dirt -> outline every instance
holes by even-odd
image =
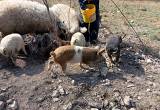
[[[52,71],[47,71],[46,68],[47,64],[47,60],[36,59],[29,57],[18,58],[16,62],[17,62],[17,67],[9,65],[6,61],[6,59],[1,56],[0,59],[0,101],[2,100],[4,102],[4,106],[1,110],[8,110],[12,109],[23,110],[90,110],[96,108],[95,110],[130,110],[134,108],[137,110],[160,110],[160,59],[159,50],[160,46],[158,41],[153,41],[149,40],[144,37],[145,45],[142,45],[132,32],[128,32],[128,28],[125,33],[128,35],[123,40],[123,48],[121,52],[119,67],[115,67],[102,71],[105,76],[101,76],[99,72],[89,71],[84,70],[80,68],[78,64],[73,64],[75,65],[68,64],[66,76],[62,75],[59,65],[55,65]],[[103,36],[109,31],[105,28],[101,26],[99,34],[99,41],[105,41],[106,37]],[[17,102],[17,107],[13,108],[14,107],[9,108],[9,101],[11,98]],[[129,105],[125,104],[125,100],[127,96],[131,97]],[[102,69],[107,66],[102,61],[101,64]],[[110,27],[108,22],[107,25],[112,31],[114,24]],[[122,29],[126,29],[126,25],[123,25]],[[99,43],[98,45],[104,46],[104,44]],[[104,20],[103,24],[107,24]]]

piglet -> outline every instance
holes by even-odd
[[[102,48],[102,50],[98,48],[87,47],[75,46],[68,45],[66,46],[62,46],[58,48],[54,51],[53,50],[50,54],[51,57],[49,59],[48,66],[48,70],[50,70],[52,65],[54,64],[52,63],[56,63],[59,64],[62,68],[63,73],[64,73],[66,69],[67,63],[80,63],[80,65],[83,64],[88,64],[86,65],[94,63],[95,64],[103,60],[103,56],[102,53],[104,52]]]
[[[25,54],[27,55],[27,53],[25,49],[25,44],[21,35],[16,33],[12,33],[14,34],[10,34],[6,36],[3,38],[2,39],[0,43],[0,53],[6,57],[10,58],[15,65],[15,59],[13,58],[16,58],[19,51],[22,49]]]

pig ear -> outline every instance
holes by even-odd
[[[52,52],[51,50],[50,54],[50,58],[48,59],[54,58],[56,56],[53,50]]]
[[[103,55],[101,54],[105,52],[105,51],[104,47],[103,49],[100,49],[97,54],[99,55]]]
[[[54,51],[51,51],[50,54],[51,57],[54,53]]]

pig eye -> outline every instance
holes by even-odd
[[[55,61],[50,61],[49,64],[53,64],[54,62]]]

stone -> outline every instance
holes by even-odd
[[[58,90],[54,90],[51,96],[55,98],[55,97],[59,97],[60,96],[60,92]]]
[[[151,59],[146,59],[146,63],[150,64],[151,63],[152,63]]]
[[[60,86],[62,85],[58,86],[58,90],[61,95],[65,95],[66,93],[62,86]]]
[[[125,96],[124,99],[124,104],[129,106],[130,104],[131,99],[130,96]]]
[[[56,73],[52,73],[51,76],[52,79],[57,79],[58,77]]]
[[[91,110],[100,110],[97,108],[91,108]]]
[[[62,83],[62,79],[61,81],[59,78],[58,83]]]
[[[89,104],[88,105],[93,108],[102,108],[103,107],[103,103],[93,102],[95,101],[91,101],[87,103]]]
[[[111,83],[109,79],[106,79],[102,81],[104,83],[101,85],[110,86],[111,84]]]
[[[129,22],[134,23],[134,20],[132,20]]]
[[[5,103],[2,101],[0,101],[0,110],[4,110]]]
[[[4,87],[6,88],[1,88],[1,92],[6,92],[7,91],[9,87]]]
[[[108,68],[107,67],[102,67],[101,70],[100,74],[101,73],[100,75],[103,77],[106,77],[108,72]]]
[[[114,96],[117,97],[121,96],[120,95],[120,92],[116,91],[115,93],[114,91]]]
[[[6,101],[8,103],[6,104],[11,104],[12,103],[14,99],[10,99]]]
[[[52,100],[53,102],[57,102],[61,99],[57,98],[53,98]]]
[[[37,97],[37,102],[41,103],[42,101],[43,103],[44,99],[43,97],[39,97],[38,99]]]
[[[124,104],[129,107],[135,107],[135,102],[133,102],[133,99],[129,96],[125,96],[123,100]]]
[[[146,8],[142,8],[139,10],[143,11],[147,11],[147,9]]]
[[[72,103],[71,102],[69,103],[68,104],[63,106],[63,110],[70,110],[72,107]]]
[[[136,110],[136,108],[131,108],[128,110]]]
[[[135,85],[134,84],[131,84],[127,85],[127,88],[135,87]]]
[[[139,95],[137,98],[138,100],[142,99]]]
[[[8,105],[8,108],[12,110],[17,110],[18,108],[18,102],[15,100],[14,99],[12,103]]]
[[[151,88],[150,90],[149,88],[145,91],[150,92],[151,92]]]
[[[112,110],[122,110],[120,109],[113,107]]]
[[[75,84],[75,80],[72,80],[71,82],[74,86]]]
[[[5,93],[1,93],[0,96],[0,101],[5,101],[6,99],[6,94]]]
[[[104,106],[105,107],[109,105],[109,101],[106,99],[105,99],[103,104]]]

